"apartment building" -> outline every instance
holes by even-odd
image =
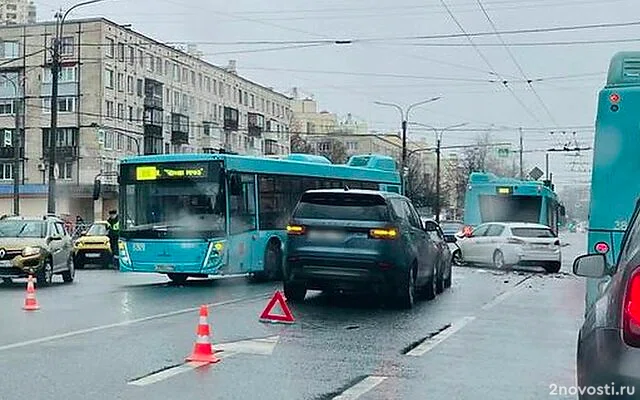
[[[191,52],[168,46],[129,28],[102,18],[66,21],[61,41],[62,67],[59,75],[58,132],[56,140],[57,212],[82,216],[86,219],[101,218],[106,210],[115,206],[117,191],[114,180],[105,176],[117,169],[120,158],[127,155],[185,152],[232,152],[251,154],[288,154],[289,147],[290,98],[269,88],[250,81],[237,74],[234,61],[224,68],[210,64]],[[21,210],[25,213],[43,213],[46,209],[47,176],[50,139],[50,97],[51,91],[50,48],[55,30],[54,22],[0,27],[0,130],[3,134],[0,150],[0,208],[11,210],[13,142],[16,120],[24,130],[24,138],[18,147],[21,157]],[[94,203],[91,195],[94,179],[101,173],[108,173],[102,178],[104,198]]]
[[[0,25],[31,24],[36,23],[36,7],[34,2],[29,0],[0,0]]]
[[[318,111],[318,105],[316,101],[310,98],[292,99],[292,109],[291,132],[295,134],[303,135],[322,134],[329,134],[335,132],[338,126],[337,116],[327,111]]]

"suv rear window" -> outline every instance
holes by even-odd
[[[293,217],[304,219],[331,219],[346,220],[369,221],[389,221],[389,216],[388,207],[385,201],[381,196],[365,194],[318,193],[304,194],[294,212]]]
[[[514,236],[522,237],[535,238],[551,238],[556,236],[553,231],[547,228],[510,228]]]

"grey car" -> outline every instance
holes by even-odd
[[[599,279],[608,277],[601,286],[599,296],[590,308],[586,310],[585,320],[579,332],[577,348],[577,379],[579,387],[584,393],[579,395],[579,399],[640,399],[640,212],[639,202],[623,238],[617,264],[613,266],[607,265],[606,254],[594,254],[582,255],[574,261],[573,270],[576,275]]]

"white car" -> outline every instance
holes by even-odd
[[[492,265],[499,269],[517,265],[524,266],[543,266],[548,273],[558,273],[561,267],[561,246],[560,241],[553,231],[547,226],[538,224],[528,223],[493,222],[479,225],[468,235],[458,239],[457,243],[461,250],[464,262],[471,264]]]

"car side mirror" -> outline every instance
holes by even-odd
[[[427,232],[433,232],[438,230],[438,226],[433,222],[431,221],[427,221],[424,225],[424,230]]]
[[[573,273],[578,276],[590,278],[602,278],[606,276],[606,269],[607,265],[606,256],[603,254],[589,254],[580,256],[573,261]]]

